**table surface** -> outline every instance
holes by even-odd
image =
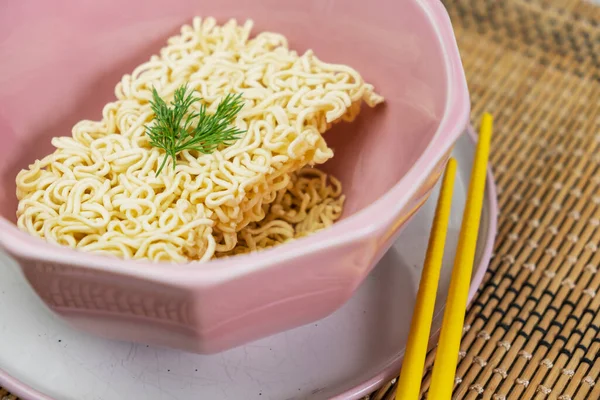
[[[478,294],[467,315],[454,394],[454,399],[600,399],[600,254],[600,106],[600,8],[581,0],[446,0],[445,4],[453,21],[471,93],[473,125],[477,125],[484,110],[493,113],[496,119],[491,160],[499,190],[500,220],[494,257]],[[391,383],[370,396],[371,400],[392,400],[395,386]],[[435,349],[428,356],[422,391],[426,396]],[[0,400],[17,399],[0,387]]]

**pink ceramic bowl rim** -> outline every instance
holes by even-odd
[[[386,193],[369,206],[324,231],[274,249],[228,259],[214,260],[198,268],[193,268],[194,263],[178,265],[115,259],[108,261],[106,256],[87,254],[50,244],[22,232],[6,219],[0,217],[0,246],[4,246],[8,252],[23,258],[98,270],[189,288],[207,287],[298,258],[306,254],[332,248],[366,238],[385,226],[390,220],[399,218],[402,214],[402,208],[418,186],[429,176],[436,164],[450,149],[467,125],[470,108],[469,96],[463,69],[449,16],[439,0],[412,0],[420,5],[436,34],[443,56],[446,74],[447,96],[445,113],[432,140],[423,153],[405,176]]]
[[[496,186],[494,180],[491,170],[488,170],[488,174],[486,186],[489,217],[488,235],[484,245],[481,261],[473,275],[468,297],[468,305],[472,301],[482,281],[491,258],[497,230],[497,219],[498,215]],[[334,400],[345,400],[358,399],[372,392],[391,379],[396,375],[400,367],[401,355],[399,354],[380,372],[369,380],[350,390],[334,398]],[[29,387],[0,369],[0,387],[3,387],[12,393],[24,399],[35,400],[53,400],[53,399]],[[470,138],[476,143],[477,137],[470,127],[467,131]],[[432,337],[438,334],[433,333]]]

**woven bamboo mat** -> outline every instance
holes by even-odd
[[[582,0],[447,0],[445,4],[453,20],[469,83],[473,106],[473,124],[477,123],[483,110],[492,112],[496,118],[492,162],[499,191],[500,220],[495,255],[477,297],[468,312],[456,380],[454,399],[546,399],[569,400],[600,399],[600,272],[600,253],[598,249],[600,235],[600,9]],[[371,400],[392,400],[395,386],[391,383],[371,396]],[[425,394],[429,385],[430,373],[428,369],[422,383]],[[0,388],[0,400],[17,399]],[[435,354],[431,351],[427,364],[430,368]]]
[[[499,192],[500,219],[494,258],[466,318],[454,394],[454,399],[521,399],[600,400],[600,265],[600,72],[600,8],[586,2],[569,0],[449,0],[444,2],[452,18],[469,84],[473,107],[472,122],[477,124],[483,111],[490,111],[496,118],[491,158]],[[369,398],[380,400],[393,400],[395,387],[391,383]],[[423,392],[428,390],[434,351],[428,355]]]

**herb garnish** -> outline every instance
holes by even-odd
[[[190,107],[201,100],[193,95],[193,90],[188,94],[187,85],[183,85],[176,90],[170,106],[161,98],[154,87],[152,91],[153,99],[150,103],[151,108],[155,115],[154,123],[146,126],[146,132],[150,139],[150,144],[155,147],[163,149],[166,153],[162,163],[155,175],[160,174],[170,156],[173,161],[173,169],[176,165],[176,158],[178,153],[185,150],[196,150],[209,155],[222,144],[229,145],[234,141],[240,138],[245,131],[230,125],[243,107],[243,101],[240,94],[234,95],[228,94],[219,104],[214,114],[207,114],[205,104],[201,105],[198,112],[189,112]]]

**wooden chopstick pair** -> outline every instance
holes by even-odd
[[[487,113],[483,116],[466,202],[447,299],[427,400],[449,400],[452,395],[468,295],[482,209],[493,122],[492,116]],[[452,157],[447,164],[438,201],[419,288],[404,358],[396,392],[396,400],[417,400],[419,396],[440,274],[451,207],[457,162]]]

